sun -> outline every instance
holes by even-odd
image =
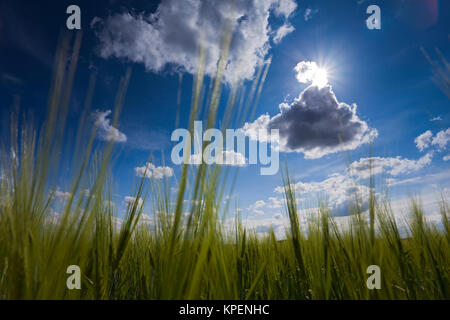
[[[328,83],[328,73],[326,69],[324,68],[317,68],[317,70],[315,71],[313,79],[312,84],[320,88],[321,88],[325,87]]]

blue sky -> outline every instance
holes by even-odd
[[[364,169],[368,157],[374,156],[377,183],[389,185],[394,205],[399,206],[412,194],[421,194],[430,215],[436,214],[438,192],[450,193],[449,153],[450,125],[449,97],[432,79],[435,70],[420,49],[424,48],[434,62],[440,60],[435,48],[439,49],[447,60],[450,54],[449,37],[449,2],[436,0],[392,1],[363,1],[278,0],[250,1],[237,1],[237,15],[232,16],[241,29],[234,29],[229,66],[223,93],[226,98],[233,83],[242,80],[248,89],[258,69],[272,55],[271,63],[254,118],[245,120],[249,123],[266,114],[272,119],[268,126],[276,126],[280,123],[273,119],[280,112],[279,104],[285,103],[290,108],[294,123],[305,123],[301,108],[295,112],[295,100],[303,91],[312,93],[310,83],[299,83],[294,68],[301,62],[314,62],[328,72],[329,86],[304,103],[313,105],[332,95],[347,106],[358,105],[355,112],[358,122],[367,125],[367,131],[349,129],[349,144],[341,151],[342,145],[334,145],[328,138],[333,129],[332,125],[317,133],[320,142],[316,145],[305,132],[292,129],[285,134],[297,142],[290,145],[292,152],[280,152],[281,163],[287,161],[299,192],[300,208],[313,207],[318,195],[327,194],[329,203],[337,216],[343,216],[349,202],[353,180],[365,186]],[[187,125],[197,53],[196,46],[204,31],[208,55],[207,72],[214,74],[215,60],[214,55],[218,46],[213,40],[223,29],[220,20],[230,13],[223,1],[211,7],[200,1],[132,1],[4,1],[0,5],[0,95],[2,120],[7,119],[16,96],[20,96],[22,109],[33,112],[39,124],[43,120],[52,71],[52,63],[60,32],[64,31],[67,17],[66,9],[69,4],[79,4],[82,14],[83,43],[69,113],[69,131],[80,117],[91,73],[97,76],[97,85],[92,108],[102,115],[106,131],[111,130],[106,112],[112,109],[120,78],[131,66],[132,75],[117,130],[118,161],[114,169],[114,202],[123,210],[126,197],[132,195],[136,181],[136,168],[143,167],[152,152],[156,172],[167,174],[172,186],[176,187],[181,168],[171,163],[170,152],[173,145],[169,138],[173,130]],[[282,184],[281,175],[261,176],[257,165],[241,167],[232,197],[237,201],[242,213],[256,226],[279,225],[283,219],[282,194],[275,189]],[[366,8],[373,3],[381,8],[381,30],[368,30]],[[180,125],[176,127],[177,100],[180,73],[182,77]],[[324,105],[322,124],[327,124],[332,106]],[[363,134],[378,133],[364,141]],[[348,175],[347,165],[354,170],[352,177]],[[163,157],[166,166],[174,171],[162,169]],[[324,151],[325,143],[333,147]],[[101,133],[96,140],[101,143]],[[225,107],[222,102],[219,112]]]

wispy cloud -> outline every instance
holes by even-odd
[[[441,116],[437,116],[432,118],[429,120],[433,122],[436,121],[442,121],[442,120]]]
[[[318,13],[318,11],[320,10],[316,9],[307,8],[305,11],[304,16],[304,20],[307,21],[311,20],[314,15]]]
[[[95,121],[95,124],[98,128],[98,137],[100,140],[118,142],[127,142],[127,136],[116,128],[111,125],[111,120],[108,118],[111,114],[111,110],[107,110],[103,112],[98,110],[93,113],[93,117]]]

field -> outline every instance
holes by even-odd
[[[388,201],[381,201],[371,194],[367,213],[357,205],[352,213],[352,225],[345,229],[338,227],[328,207],[324,204],[304,231],[300,226],[295,190],[292,190],[288,167],[279,178],[284,181],[286,204],[284,212],[290,222],[285,240],[277,239],[273,231],[266,237],[260,237],[245,228],[233,204],[226,201],[225,187],[234,178],[227,169],[219,166],[184,166],[175,193],[167,180],[160,183],[143,179],[136,185],[135,198],[141,198],[151,207],[155,222],[151,229],[142,221],[143,205],[138,201],[130,204],[122,223],[118,223],[118,213],[111,203],[111,167],[114,163],[114,147],[112,143],[101,146],[95,144],[96,128],[86,136],[87,126],[86,113],[81,117],[78,134],[74,139],[70,176],[70,186],[62,204],[56,204],[57,183],[62,152],[68,148],[62,145],[70,91],[75,74],[81,38],[76,38],[72,54],[69,49],[69,39],[64,41],[57,55],[46,124],[37,131],[17,114],[12,114],[8,136],[1,153],[0,186],[0,299],[446,299],[450,298],[450,234],[449,209],[446,199],[441,201],[442,228],[426,223],[419,199],[411,199],[409,224],[406,238],[401,232]],[[221,78],[229,40],[225,39],[223,55],[209,101],[208,126],[214,125],[220,96]],[[195,81],[191,110],[191,124],[196,119],[204,74],[200,68]],[[82,274],[80,290],[68,290],[66,283],[68,277],[67,268],[72,265],[79,266]],[[369,265],[379,265],[381,272],[381,289],[369,290],[366,283],[369,276],[366,271]],[[117,94],[114,119],[117,123],[130,76],[129,72],[124,76]],[[235,99],[232,92],[224,124],[233,116]],[[233,227],[225,226],[225,214],[236,218]],[[251,112],[250,103],[243,113]],[[187,206],[185,198],[193,200]],[[89,92],[86,104],[89,108]]]

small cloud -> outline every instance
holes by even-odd
[[[285,23],[277,30],[273,39],[274,43],[276,44],[280,42],[284,37],[295,30],[295,28],[289,23]]]
[[[429,147],[433,135],[431,131],[429,130],[427,130],[427,131],[415,138],[414,143],[415,141],[416,146],[420,151],[424,151],[425,149]]]
[[[277,209],[282,208],[283,204],[285,204],[286,200],[283,198],[269,197],[268,201],[269,201],[267,206],[272,209]]]
[[[128,196],[127,195],[124,199],[124,203],[128,206],[133,207],[137,200],[137,202],[138,210],[143,204],[143,200],[140,198],[137,199],[136,197]]]
[[[319,67],[316,62],[312,61],[301,61],[296,65],[294,69],[296,73],[296,78],[299,83],[306,83],[306,84],[310,83],[317,86],[322,87],[328,84],[327,74],[325,70],[320,68]]]
[[[98,135],[99,139],[104,141],[123,142],[127,141],[126,135],[113,126],[111,124],[109,117],[111,114],[111,109],[103,112],[96,110],[92,115],[95,120],[95,124],[98,128]]]
[[[446,149],[447,145],[450,140],[450,127],[445,130],[440,130],[434,137],[432,131],[428,130],[419,136],[414,140],[418,149],[421,151],[432,146],[437,146],[437,151],[442,151]]]
[[[385,172],[392,176],[397,176],[401,174],[405,174],[417,171],[430,164],[434,153],[430,152],[417,160],[402,158],[400,156],[387,158],[379,157],[362,158],[358,161],[353,162],[350,166],[349,169],[351,175],[364,179],[368,178],[372,175],[376,175]]]
[[[447,155],[443,157],[444,162],[445,161],[449,161],[450,159],[450,155]]]
[[[53,198],[61,201],[65,201],[69,199],[72,195],[70,192],[67,192],[61,191],[59,188],[52,193]]]
[[[263,207],[267,204],[262,200],[259,200],[257,201],[253,204],[249,206],[248,210],[258,209]]]
[[[262,200],[258,200],[253,204],[249,206],[247,210],[252,212],[255,215],[264,215],[264,211],[262,210],[260,210],[266,206],[266,203]]]
[[[264,212],[261,210],[253,210],[253,214],[256,215],[264,215]]]
[[[246,157],[242,154],[238,152],[236,152],[232,150],[226,150],[222,152],[222,157],[218,159],[217,159],[216,163],[221,165],[230,166],[234,166],[243,167],[247,165],[247,161]]]
[[[304,16],[304,20],[307,21],[311,20],[313,16],[317,13],[318,13],[318,9],[314,9],[308,8],[305,10]]]
[[[172,177],[173,175],[173,169],[169,167],[165,166],[156,167],[155,165],[149,162],[144,166],[140,167],[137,167],[133,170],[135,170],[136,176],[143,178],[143,177],[148,178],[152,178],[159,180],[164,178],[165,177]]]
[[[432,118],[429,120],[433,122],[436,121],[442,121],[442,120],[441,116],[437,116]]]
[[[439,132],[438,132],[432,141],[432,145],[437,145],[441,150],[445,148],[450,140],[450,128],[447,129]]]

